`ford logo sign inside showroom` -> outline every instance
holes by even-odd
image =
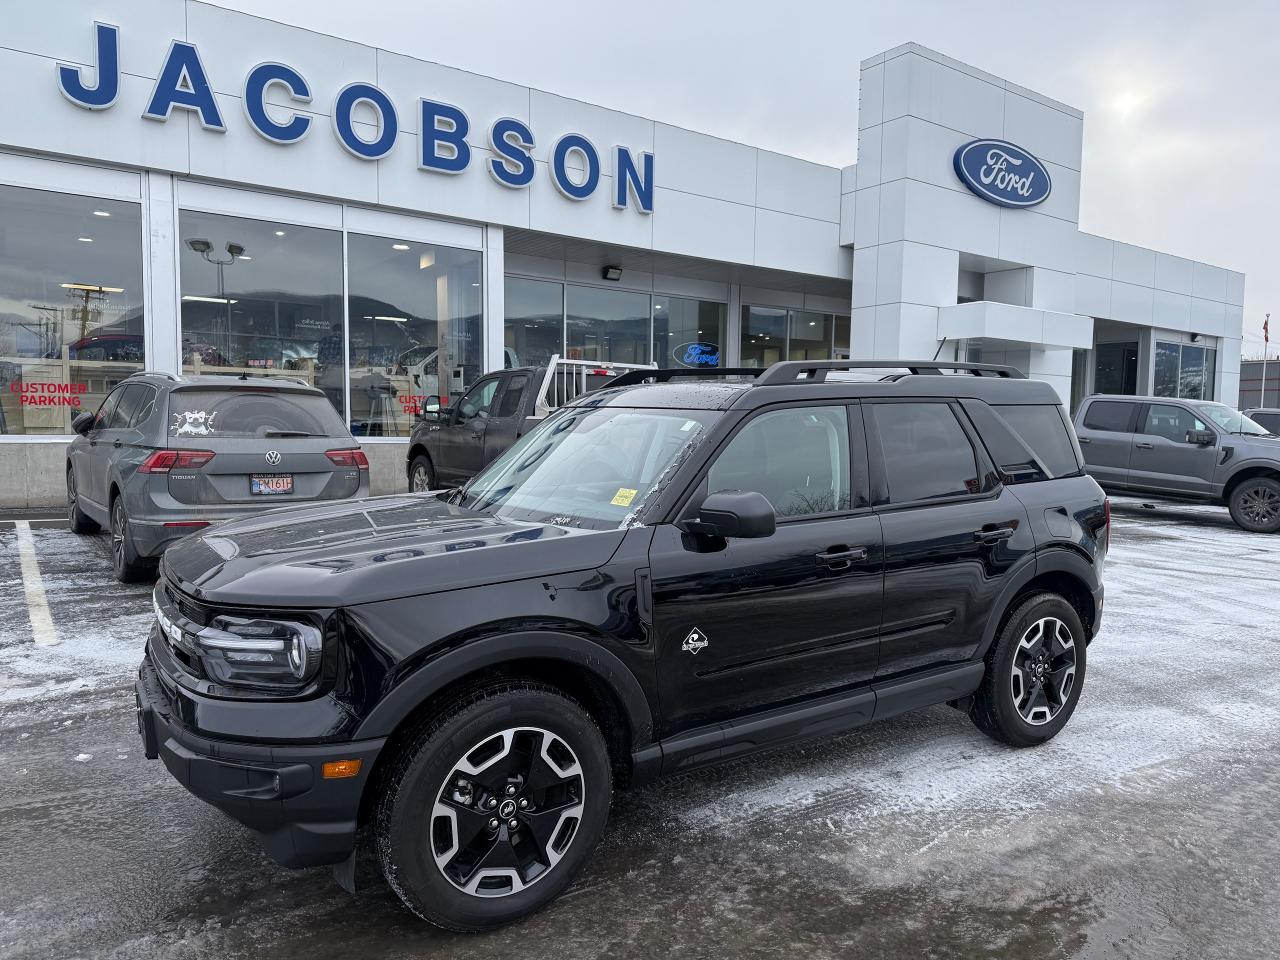
[[[1034,156],[1012,143],[993,139],[982,139],[969,142],[956,149],[953,160],[954,168],[958,176],[973,193],[989,202],[1008,207],[1029,207],[1043,202],[1051,192],[1051,179],[1045,166]]]

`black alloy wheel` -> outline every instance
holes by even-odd
[[[1270,533],[1280,531],[1280,482],[1266,477],[1259,477],[1243,481],[1232,493],[1229,506],[1233,521],[1243,529],[1251,532]]]

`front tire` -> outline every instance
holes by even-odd
[[[1280,530],[1280,482],[1265,476],[1243,480],[1233,491],[1229,500],[1229,510],[1233,521],[1244,530],[1257,533],[1275,533]]]
[[[415,493],[423,493],[436,489],[434,472],[429,459],[426,455],[420,454],[413,459],[410,466],[408,477],[409,491]]]
[[[100,529],[99,525],[80,510],[77,482],[73,468],[69,466],[67,470],[66,479],[69,527],[72,532],[78,534],[96,534]]]
[[[390,769],[378,799],[375,826],[378,853],[389,885],[413,913],[441,927],[458,932],[478,932],[507,924],[548,904],[570,884],[597,844],[606,823],[611,802],[612,776],[606,745],[596,723],[579,704],[548,685],[515,681],[479,689],[445,706],[407,741]]]
[[[122,496],[118,495],[112,503],[110,513],[111,554],[114,572],[118,580],[123,583],[141,582],[149,578],[154,569],[153,562],[140,556],[134,545]]]
[[[970,717],[978,728],[994,739],[1014,747],[1034,746],[1048,741],[1064,727],[1076,708],[1085,678],[1087,636],[1077,611],[1063,596],[1043,591],[1025,598],[1009,615],[986,658],[986,673],[970,707]]]

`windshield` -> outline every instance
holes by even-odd
[[[492,515],[595,530],[617,529],[636,513],[646,498],[658,491],[719,416],[716,412],[602,407],[564,407],[555,413],[488,467],[466,487],[460,505]]]
[[[1219,427],[1231,434],[1256,435],[1261,436],[1270,435],[1270,431],[1265,428],[1240,412],[1224,404],[1211,402],[1191,404],[1194,408],[1209,418]]]

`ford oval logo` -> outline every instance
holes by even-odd
[[[966,143],[957,149],[953,158],[953,165],[957,175],[974,194],[991,203],[1008,207],[1029,207],[1043,202],[1050,195],[1052,184],[1048,171],[1036,157],[1014,144],[997,139],[981,139]]]
[[[720,362],[720,349],[716,345],[697,342],[691,342],[677,345],[672,351],[672,358],[677,362],[689,367],[717,367]]]

